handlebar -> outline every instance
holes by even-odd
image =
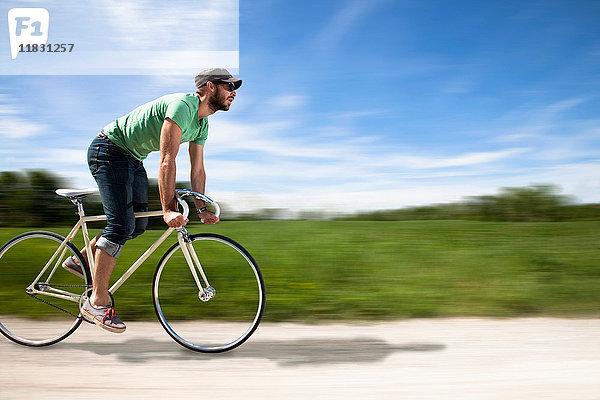
[[[183,210],[182,215],[187,219],[189,215],[189,207],[187,202],[182,198],[188,196],[192,196],[197,199],[202,200],[207,204],[211,204],[214,209],[214,213],[218,218],[220,214],[220,208],[218,204],[214,201],[208,197],[200,193],[187,189],[176,189],[176,196],[178,203],[182,206]]]

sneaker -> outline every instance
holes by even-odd
[[[83,279],[84,277],[82,268],[73,256],[70,256],[63,262],[62,267],[66,270],[78,276]]]
[[[91,322],[113,333],[123,333],[126,329],[125,325],[115,314],[115,309],[111,306],[101,307],[97,308],[91,305],[91,304],[88,298],[81,308],[82,315]]]

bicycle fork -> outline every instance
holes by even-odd
[[[213,298],[216,293],[215,289],[210,285],[195,251],[192,244],[193,242],[188,231],[183,227],[177,228],[178,236],[178,240],[184,256],[199,290],[198,296],[201,301],[206,302]],[[205,287],[203,287],[198,275],[197,271],[199,271],[203,281],[204,281]]]

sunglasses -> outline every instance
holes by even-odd
[[[227,90],[231,92],[235,91],[235,86],[234,84],[230,82],[212,81],[212,82],[216,84],[220,84],[227,85]]]

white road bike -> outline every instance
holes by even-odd
[[[152,285],[152,297],[156,314],[165,331],[178,343],[191,350],[202,352],[224,352],[235,348],[245,342],[256,330],[264,313],[266,298],[264,282],[258,266],[247,250],[230,238],[212,233],[190,234],[185,227],[167,229],[109,289],[111,296],[173,232],[177,231],[177,241],[163,254],[155,272]],[[106,215],[85,216],[82,199],[98,190],[80,190],[58,189],[56,193],[71,200],[77,207],[78,221],[66,237],[48,231],[32,231],[14,237],[0,248],[0,332],[10,340],[23,345],[36,347],[52,345],[71,335],[85,320],[79,310],[91,292],[94,263],[87,226],[88,222],[106,220]],[[187,190],[177,190],[177,198],[185,218],[189,213],[189,207],[183,197],[189,196],[204,200],[218,216],[220,212],[218,204],[203,194]],[[83,279],[62,268],[63,262],[72,255],[83,268]],[[86,260],[72,242],[81,228],[87,253]],[[163,216],[161,211],[135,213],[135,218]]]

